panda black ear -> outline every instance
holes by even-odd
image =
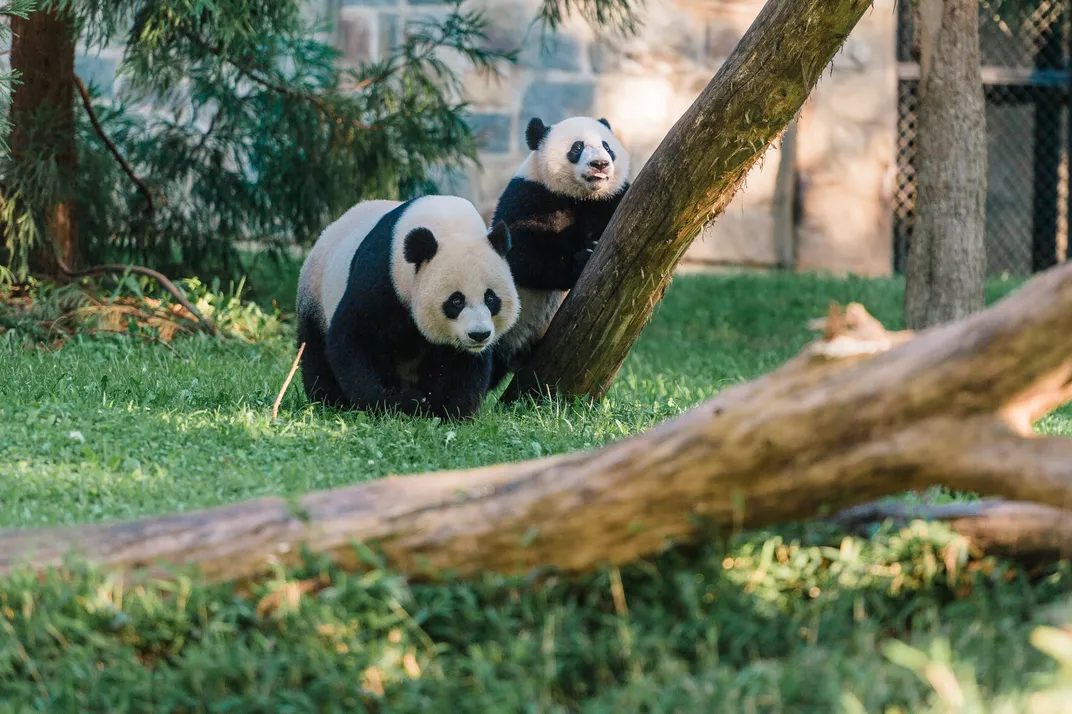
[[[609,130],[613,131],[610,126],[609,121],[605,118],[601,118],[597,121],[602,124]]]
[[[541,119],[537,117],[533,117],[527,126],[525,135],[528,148],[533,151],[536,151],[540,143],[549,131],[549,127],[546,126]]]
[[[418,271],[422,263],[432,260],[438,249],[438,244],[432,232],[426,228],[415,228],[405,237],[403,247],[404,257],[407,262],[415,265]]]
[[[505,257],[511,247],[511,236],[507,224],[500,220],[493,228],[488,237],[492,246],[499,255]]]

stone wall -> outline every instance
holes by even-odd
[[[482,8],[490,21],[489,44],[497,49],[520,49],[518,64],[507,68],[502,80],[489,80],[471,71],[464,73],[464,96],[473,109],[472,126],[482,141],[481,166],[444,183],[444,190],[467,196],[489,218],[499,194],[526,154],[523,128],[533,115],[551,123],[577,113],[606,117],[633,156],[634,176],[729,55],[763,5],[763,0],[648,0],[644,8],[644,28],[637,37],[599,36],[581,20],[569,21],[558,33],[543,37],[532,21],[540,0],[473,0],[469,5]],[[892,0],[879,0],[856,29],[800,115],[792,153],[783,165],[780,144],[772,147],[723,215],[703,230],[684,260],[693,267],[718,265],[787,266],[806,269],[888,275],[892,266],[890,194],[896,121],[895,15]],[[345,0],[339,11],[339,40],[349,62],[361,62],[382,55],[410,19],[444,11],[436,0]]]
[[[647,0],[643,9],[644,27],[639,36],[627,38],[600,36],[579,19],[571,20],[557,33],[545,36],[533,21],[540,0],[470,0],[468,6],[483,8],[490,23],[488,45],[498,49],[520,49],[517,65],[505,67],[502,79],[489,79],[471,70],[463,71],[463,92],[473,111],[472,126],[482,141],[481,167],[444,179],[442,190],[469,197],[489,219],[499,194],[525,156],[524,127],[533,115],[551,123],[578,113],[606,117],[632,155],[634,176],[732,51],[762,6],[764,0]],[[722,216],[704,229],[685,258],[687,266],[748,265],[888,275],[892,266],[890,194],[897,112],[894,42],[897,28],[893,0],[877,0],[848,40],[797,119],[792,149],[783,157],[779,144],[770,149]],[[337,44],[348,63],[358,64],[382,57],[400,41],[410,21],[444,15],[448,8],[441,0],[314,0],[309,11],[335,22],[327,39]],[[78,74],[107,91],[113,79],[118,55],[109,50],[96,57],[79,56]]]

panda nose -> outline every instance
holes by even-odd
[[[610,165],[609,161],[602,159],[596,159],[589,162],[589,166],[597,170],[601,171],[606,169]]]
[[[468,337],[477,343],[482,343],[488,339],[491,335],[491,331],[474,331],[468,333]]]

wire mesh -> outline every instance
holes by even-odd
[[[1069,34],[1070,0],[981,0],[980,5],[980,42],[981,68],[987,107],[988,183],[986,201],[986,240],[989,275],[1026,275],[1067,259],[1069,212],[1068,153],[1070,140],[1068,121],[1069,93]],[[894,269],[902,273],[913,231],[916,196],[915,164],[918,127],[916,119],[918,57],[913,46],[913,25],[909,0],[899,1],[897,50],[899,63],[898,106],[897,179],[894,192]]]

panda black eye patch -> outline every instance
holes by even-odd
[[[489,288],[486,292],[484,298],[485,305],[487,306],[492,316],[497,315],[501,309],[501,299],[496,295],[494,291]]]
[[[614,161],[616,157],[614,152],[605,140],[602,144],[609,155],[611,160]]]
[[[584,141],[575,141],[566,156],[569,162],[575,164],[578,162],[584,149]]]
[[[452,294],[444,301],[442,309],[444,314],[447,318],[452,320],[458,317],[466,305],[466,299],[464,294],[459,291],[457,291]]]

